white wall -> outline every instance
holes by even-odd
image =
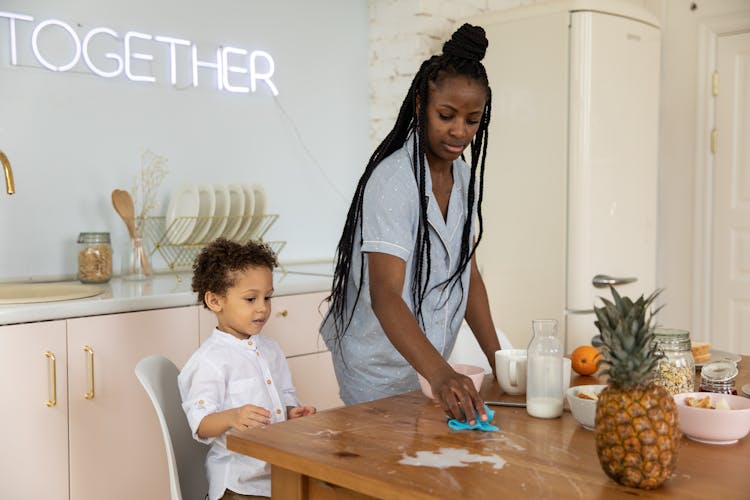
[[[698,79],[707,76],[697,74],[699,24],[712,17],[734,12],[747,11],[750,7],[748,0],[625,0],[646,7],[660,20],[663,36],[660,103],[660,129],[659,192],[657,285],[665,289],[659,301],[666,306],[659,315],[659,322],[669,326],[695,330],[693,310],[704,305],[695,303],[694,282],[698,279],[694,275],[696,246],[707,243],[694,241],[695,217],[695,192],[703,186],[696,186],[695,175],[696,168],[695,145],[697,128],[696,93]],[[370,71],[371,117],[370,138],[371,146],[377,144],[392,125],[409,83],[420,62],[430,54],[438,52],[459,19],[481,12],[506,9],[545,1],[523,0],[466,0],[453,2],[448,0],[370,0]],[[708,332],[694,331],[695,338],[704,338]]]
[[[370,124],[369,135],[371,147],[376,147],[391,129],[410,84],[421,62],[442,50],[442,45],[450,36],[460,20],[488,11],[503,10],[556,0],[369,0],[369,60]],[[642,6],[657,14],[661,11],[661,0],[622,0]]]
[[[392,128],[410,84],[421,63],[435,53],[440,53],[444,42],[451,34],[457,20],[473,15],[488,9],[488,3],[499,3],[491,0],[369,0],[369,87],[371,108],[370,133],[370,144],[373,149],[380,143]],[[522,0],[504,0],[508,7],[520,5]]]
[[[700,326],[693,325],[694,309],[704,305],[695,302],[694,283],[698,278],[694,276],[696,245],[708,244],[694,239],[694,230],[696,226],[695,192],[705,187],[696,185],[695,174],[696,168],[695,147],[697,124],[696,99],[697,81],[707,75],[697,75],[698,49],[698,25],[713,17],[750,9],[748,0],[626,0],[647,8],[660,20],[663,36],[660,103],[660,126],[659,193],[657,285],[665,289],[659,301],[666,306],[659,315],[659,322],[667,326],[692,330],[696,338],[705,338],[709,332],[694,331]],[[441,44],[455,26],[455,22],[462,17],[490,10],[500,10],[538,2],[531,0],[508,0],[422,1],[370,0],[370,49],[371,115],[370,141],[373,145],[379,142],[391,126],[410,81],[420,62],[427,56],[440,50]]]
[[[707,187],[697,184],[695,176],[697,162],[701,161],[695,154],[697,140],[709,141],[709,137],[699,137],[696,132],[699,127],[696,99],[699,79],[710,77],[698,74],[699,25],[714,17],[750,10],[750,2],[746,0],[715,0],[711,1],[679,0],[663,0],[663,40],[660,143],[659,232],[658,285],[666,288],[660,300],[667,305],[658,316],[661,323],[678,328],[686,328],[692,332],[694,338],[711,338],[711,332],[700,331],[700,325],[694,325],[694,309],[705,306],[695,302],[694,286],[698,286],[694,263],[699,246],[707,245],[711,242],[695,241],[694,234],[696,226],[696,190],[703,190]]]
[[[269,212],[281,215],[265,239],[287,240],[281,260],[324,258],[333,255],[356,178],[368,156],[367,33],[367,1],[333,0],[267,2],[240,0],[189,3],[172,0],[93,1],[3,0],[0,10],[32,15],[34,22],[17,22],[18,65],[10,65],[9,22],[0,18],[0,146],[13,164],[17,193],[11,197],[0,191],[0,279],[71,275],[75,273],[75,239],[80,231],[110,231],[119,255],[127,242],[127,230],[111,207],[110,194],[114,188],[131,189],[144,149],[167,157],[171,170],[160,189],[161,213],[165,210],[168,194],[183,182],[257,182],[266,187]],[[201,71],[199,88],[192,88],[183,77],[174,88],[168,81],[167,49],[150,41],[137,46],[156,57],[151,66],[137,61],[137,71],[157,75],[157,83],[130,82],[122,76],[110,80],[93,75],[82,62],[69,72],[57,73],[41,67],[30,51],[31,30],[40,20],[57,18],[73,26],[81,38],[93,26],[107,26],[122,34],[129,30],[189,39],[199,45],[199,59],[207,60],[222,45],[270,52],[277,66],[272,80],[280,91],[276,98],[262,84],[254,94],[233,94],[216,90],[209,71]],[[45,46],[47,57],[61,63],[70,58],[69,38],[58,37]]]

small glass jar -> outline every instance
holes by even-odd
[[[124,249],[121,273],[124,280],[144,280],[149,278],[143,265],[146,253],[143,243],[142,238],[132,238],[128,241],[127,248]]]
[[[738,395],[737,391],[735,387],[735,381],[738,374],[738,368],[734,362],[727,360],[719,360],[707,364],[701,369],[700,391],[718,393]]]
[[[691,350],[689,332],[685,330],[662,328],[655,328],[654,333],[654,339],[658,350],[664,355],[659,361],[654,378],[654,383],[663,386],[673,395],[688,392],[693,392],[695,383],[695,365]]]
[[[78,243],[78,279],[83,283],[106,283],[111,279],[112,273],[112,250],[109,232],[83,232],[79,234]]]

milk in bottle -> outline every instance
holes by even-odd
[[[540,418],[556,418],[562,416],[563,406],[563,349],[557,337],[557,320],[535,320],[532,322],[533,336],[527,350],[527,412],[532,416]]]

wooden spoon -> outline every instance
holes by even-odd
[[[112,203],[115,210],[119,214],[126,224],[131,239],[141,239],[135,225],[135,206],[132,197],[128,191],[116,189],[112,193]],[[151,276],[152,272],[151,266],[145,251],[140,251],[141,264],[146,276]]]

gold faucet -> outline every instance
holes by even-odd
[[[11,195],[15,193],[15,190],[13,173],[10,162],[4,152],[0,149],[0,162],[2,165],[4,171],[6,187],[7,193]]]

